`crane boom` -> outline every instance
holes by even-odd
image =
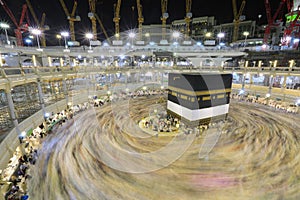
[[[59,0],[62,7],[66,15],[69,22],[69,26],[71,38],[72,41],[75,41],[76,40],[75,35],[75,31],[74,22],[76,21],[80,21],[80,17],[78,15],[78,17],[76,16],[75,18],[75,14],[77,6],[77,1],[74,1],[74,3],[72,8],[72,12],[71,15],[67,8],[65,2],[64,4],[64,0]]]
[[[108,35],[102,22],[98,15],[95,13],[95,16],[104,34],[108,42],[109,44],[110,42],[110,40]]]
[[[61,5],[65,13],[68,18],[71,17],[69,12],[64,2],[64,0],[60,0]]]
[[[232,42],[233,42],[237,41],[238,37],[239,26],[240,20],[240,16],[241,16],[245,6],[246,2],[246,0],[243,0],[239,10],[239,12],[237,12],[237,7],[236,0],[232,0],[233,11],[234,17],[234,26],[233,37]]]
[[[190,33],[190,24],[192,16],[191,10],[192,4],[192,0],[186,0],[186,15],[185,19],[186,25],[186,32],[185,36],[188,37]]]
[[[169,16],[167,12],[167,10],[168,0],[161,0],[161,4],[162,18],[161,16],[162,24],[162,39],[165,39],[166,33],[166,23],[167,19]]]
[[[275,13],[272,18],[271,10],[271,6],[269,0],[266,0],[264,1],[266,10],[267,16],[268,25],[266,27],[264,37],[264,43],[266,44],[268,41],[270,34],[272,26],[273,27],[277,25],[275,22],[278,16],[282,10],[285,3],[286,5],[287,3],[287,8],[290,9],[292,5],[290,1],[288,0],[281,0],[279,5]]]
[[[27,31],[28,29],[28,27],[27,26],[23,26],[23,22],[25,15],[28,16],[27,7],[27,6],[25,3],[22,8],[22,12],[18,25],[16,18],[15,19],[14,15],[7,5],[3,0],[0,0],[0,3],[2,7],[3,7],[5,11],[11,19],[14,24],[16,27],[16,29],[14,30],[17,41],[17,45],[19,46],[23,46],[22,31]],[[29,24],[28,18],[27,21]]]
[[[7,5],[3,0],[0,0],[0,3],[4,9],[11,19],[14,24],[14,25],[18,27],[18,24],[16,18],[15,19],[14,15]]]
[[[89,1],[90,13],[88,13],[88,17],[90,18],[92,25],[92,29],[93,37],[96,41],[97,39],[97,32],[96,17],[95,18],[96,10],[96,0],[87,0]]]
[[[44,12],[42,15],[42,21],[40,22],[44,21],[42,26],[42,23],[40,23],[37,17],[30,1],[31,0],[26,0],[26,3],[30,11],[31,15],[32,15],[34,20],[36,24],[39,28],[40,29],[42,30],[42,34],[40,38],[41,40],[41,45],[44,47],[46,47],[46,41],[44,33],[43,35],[44,27],[45,18],[46,16]]]
[[[139,36],[140,38],[138,39],[142,40],[142,25],[144,21],[144,18],[142,12],[142,6],[140,0],[137,0],[137,4],[138,16],[138,22]]]
[[[31,3],[30,0],[26,0],[26,3],[34,20],[37,25],[39,26],[39,21],[35,13]]]
[[[115,36],[118,37],[119,37],[120,31],[119,20],[120,22],[120,12],[121,4],[121,0],[117,0],[117,4],[115,4],[115,16],[114,14],[113,22],[115,22]]]

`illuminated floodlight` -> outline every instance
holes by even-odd
[[[42,33],[41,30],[37,29],[33,29],[32,28],[31,33],[38,36],[39,35]]]
[[[243,34],[245,37],[249,36],[250,33],[248,31],[244,31]]]
[[[300,106],[300,100],[299,98],[296,102],[296,105],[299,106]]]
[[[47,118],[51,115],[49,113],[45,113],[44,117]]]
[[[295,38],[293,42],[295,43],[298,43],[299,41],[299,39],[297,38],[296,39]]]
[[[128,92],[129,90],[129,88],[126,88],[125,91]]]
[[[241,95],[245,93],[245,91],[244,90],[240,90],[239,95]]]
[[[104,41],[103,46],[107,46],[105,47],[109,46],[107,42],[105,42]]]
[[[132,45],[128,42],[125,44],[128,46]]]
[[[154,44],[155,46],[155,42],[151,41],[149,44],[153,46]]]
[[[32,40],[28,38],[26,40],[25,38],[25,43],[28,45],[32,43]]]
[[[164,88],[164,86],[159,87],[163,90]]]
[[[268,98],[272,95],[269,93],[268,93],[266,94],[266,98]]]
[[[111,91],[107,91],[107,94],[110,95],[111,93]]]
[[[205,37],[210,38],[208,37],[212,37],[212,33],[211,32],[207,32],[205,35]]]
[[[93,34],[91,33],[86,33],[85,36],[87,39],[92,39],[93,38]]]
[[[145,33],[146,38],[147,37],[150,37],[150,33]]]
[[[173,37],[175,38],[179,38],[180,36],[180,32],[176,31],[175,30],[172,34]]]
[[[144,59],[147,57],[144,55],[142,55],[141,58]]]
[[[145,86],[141,89],[146,90],[148,88]]]
[[[129,38],[135,38],[136,34],[137,33],[131,32],[128,34]]]
[[[7,29],[11,27],[7,24],[5,23],[0,23],[0,27],[4,29]]]
[[[61,31],[61,36],[65,37],[69,37],[69,32],[63,31],[62,33]]]
[[[77,56],[79,60],[80,59],[83,57],[80,55]]]
[[[198,45],[196,46],[201,46],[203,44],[200,42],[195,43]]]
[[[125,55],[120,55],[120,57],[119,55],[120,59],[125,59]]]
[[[20,137],[25,137],[26,136],[26,132],[24,131],[20,133]]]
[[[175,46],[178,45],[178,42],[173,42],[174,47]]]
[[[264,43],[262,46],[263,49],[266,49],[267,47],[266,43],[265,45]]]
[[[61,39],[63,37],[59,34],[57,34],[56,37],[57,39]]]
[[[217,37],[220,38],[220,39],[225,37],[225,33],[221,32],[217,34]]]

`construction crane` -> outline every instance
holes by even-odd
[[[161,16],[162,24],[162,39],[165,39],[166,33],[166,23],[168,16],[169,18],[169,13],[168,15],[167,10],[168,0],[161,0],[161,4],[162,18]]]
[[[40,23],[35,13],[31,3],[30,0],[26,0],[26,3],[35,22],[38,27],[41,30],[42,34],[45,30],[49,30],[49,26],[45,26],[45,20],[46,14],[44,13],[42,14],[42,18]],[[44,47],[46,47],[46,41],[45,36],[43,33],[40,38],[41,38],[41,45]]]
[[[88,16],[90,19],[92,24],[92,28],[93,38],[95,40],[97,40],[97,34],[96,19],[95,15],[96,13],[96,0],[88,0],[90,9],[90,13],[89,11]]]
[[[117,4],[114,4],[115,10],[115,14],[113,20],[113,21],[115,24],[115,36],[118,38],[120,35],[120,28],[119,24],[120,20],[120,12],[121,4],[121,0],[117,0]]]
[[[282,43],[282,46],[289,46],[291,41],[292,37],[297,38],[299,38],[300,34],[299,26],[300,26],[299,20],[300,16],[300,6],[296,4],[297,8],[298,9],[290,10],[290,13],[285,16],[287,16],[286,27],[284,31],[284,35],[283,35],[281,43]],[[292,8],[293,6],[292,4],[288,4],[288,8]],[[294,42],[294,46],[296,44],[297,46],[295,47],[299,46],[299,42]]]
[[[142,40],[142,34],[143,36],[142,32],[142,28],[144,20],[144,18],[142,14],[142,6],[140,0],[137,0],[137,4],[138,16],[138,25],[139,35],[139,39]]]
[[[186,25],[186,30],[185,37],[188,38],[190,34],[190,24],[192,16],[191,8],[192,4],[192,0],[186,0],[186,15],[185,19]]]
[[[108,43],[110,43],[110,40],[105,28],[100,18],[97,14],[96,12],[95,15],[95,16],[104,34],[106,38]]]
[[[246,2],[246,0],[243,0],[239,10],[239,12],[237,12],[237,5],[236,0],[232,0],[233,11],[234,17],[234,26],[233,37],[232,42],[234,42],[238,40],[238,36],[239,28],[240,18],[244,9]]]
[[[267,44],[270,36],[271,30],[271,28],[275,27],[279,25],[276,21],[279,15],[283,10],[285,3],[287,6],[288,10],[290,10],[292,5],[290,1],[288,0],[281,0],[281,1],[275,13],[272,18],[271,10],[271,6],[269,0],[266,0],[264,1],[265,5],[267,18],[268,24],[266,27],[264,35],[264,41],[263,39],[264,44]],[[282,20],[281,18],[280,21]]]
[[[65,13],[69,22],[69,26],[71,38],[72,41],[76,41],[75,36],[75,31],[74,22],[81,21],[80,17],[77,15],[76,17],[75,14],[77,6],[77,1],[74,1],[73,8],[72,7],[72,12],[70,13],[66,6],[66,3],[65,5],[64,0],[60,0],[61,6],[62,6]]]
[[[28,17],[27,13],[27,5],[25,4],[23,5],[22,10],[21,16],[19,22],[19,24],[17,21],[14,15],[7,5],[4,1],[5,0],[0,0],[0,3],[8,15],[11,19],[13,23],[16,27],[16,29],[14,30],[17,41],[17,45],[19,46],[23,46],[23,42],[22,33],[23,31],[27,31],[28,29],[28,24],[23,24],[23,22],[26,14]],[[29,23],[28,20],[28,18],[27,19],[27,23]]]

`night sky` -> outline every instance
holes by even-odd
[[[30,0],[39,19],[44,11],[46,14],[46,24],[50,26],[50,30],[46,32],[47,44],[52,45],[58,44],[55,38],[55,34],[59,33],[63,30],[68,30],[68,22],[61,6],[58,0]],[[217,20],[217,23],[223,23],[232,22],[233,18],[232,9],[232,0],[216,0],[214,1],[194,0],[192,4],[192,9],[193,17],[208,16],[215,16]],[[121,31],[137,27],[137,17],[136,0],[123,0],[121,7],[121,19],[120,23],[121,27]],[[113,35],[114,31],[114,24],[112,20],[113,16],[113,5],[117,0],[98,0],[96,7],[97,7],[97,13],[102,20],[109,35]],[[91,24],[87,15],[89,11],[88,0],[78,0],[78,6],[77,13],[81,18],[81,22],[75,23],[76,34],[77,40],[81,41],[84,37],[84,33],[91,30]],[[161,15],[160,0],[141,0],[143,7],[144,24],[150,24],[161,23],[160,18]],[[266,22],[265,13],[264,0],[247,1],[243,14],[246,15],[246,19],[258,20],[258,15],[262,14],[261,22]],[[185,15],[185,0],[169,0],[168,7],[169,18],[168,23],[176,19],[183,19]],[[15,15],[18,21],[25,0],[4,0]],[[14,27],[12,22],[2,7],[0,5],[0,15],[1,21],[5,21]],[[276,10],[279,4],[280,0],[272,0],[272,9]],[[74,0],[65,0],[70,12],[71,12]],[[104,36],[101,32],[100,28],[97,24],[98,28],[98,39],[103,40]],[[242,0],[236,0],[240,4]],[[13,34],[12,29],[9,33]],[[32,24],[34,22],[32,18]]]

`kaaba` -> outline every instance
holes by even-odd
[[[168,82],[168,98],[167,107],[168,113],[174,116],[181,118],[182,121],[188,125],[197,125],[206,124],[212,121],[212,119],[222,119],[226,117],[228,113],[229,109],[230,96],[232,84],[232,74],[210,73],[188,73],[184,74],[174,73],[169,73]]]

